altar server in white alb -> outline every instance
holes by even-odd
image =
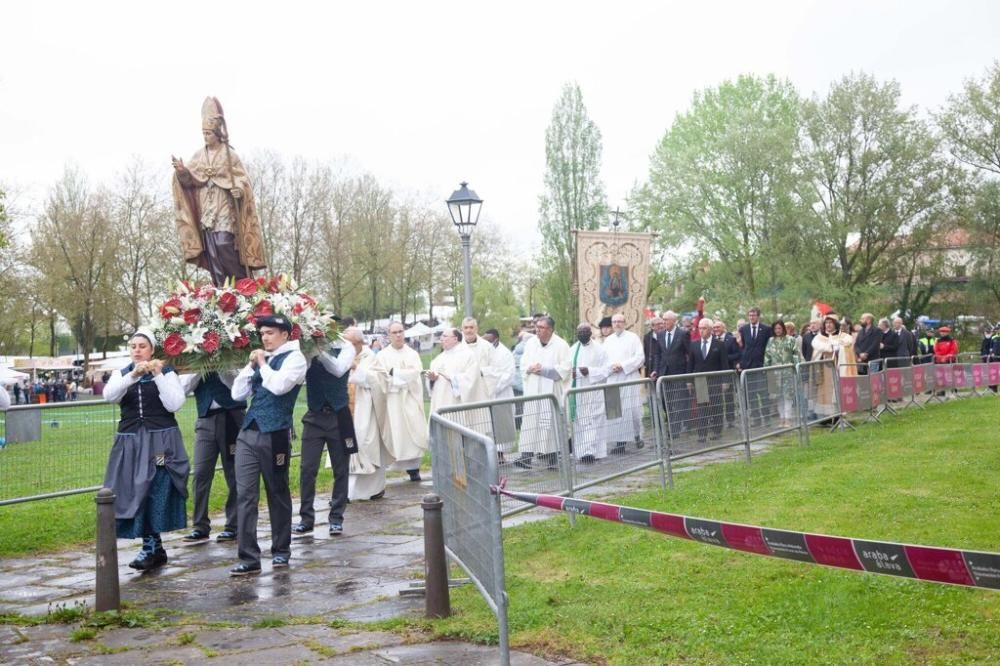
[[[349,382],[354,394],[354,405],[353,414],[355,435],[358,449],[356,454],[350,456],[349,469],[348,498],[351,502],[382,499],[385,489],[385,466],[391,459],[386,452],[380,430],[380,423],[385,419],[384,383],[375,370],[377,355],[370,347],[358,344],[360,348],[354,360],[354,366],[350,373]]]
[[[483,334],[482,338],[494,348],[492,364],[484,374],[488,374],[493,387],[492,399],[510,399],[514,397],[514,380],[517,372],[513,353],[500,342],[499,332],[495,329],[489,329]],[[500,453],[512,451],[516,433],[514,404],[503,408],[503,418],[506,422],[503,426],[494,422],[494,431],[492,435]],[[499,409],[494,410],[493,419],[501,418]]]
[[[545,394],[553,394],[562,407],[565,389],[570,382],[572,366],[569,345],[554,332],[554,319],[544,315],[535,321],[536,336],[527,340],[521,362],[521,370],[525,396]],[[555,467],[560,446],[556,433],[555,418],[560,418],[561,409],[557,410],[547,401],[531,401],[524,404],[520,443],[521,456],[514,463],[520,468],[531,468],[536,455],[549,467]]]
[[[492,344],[479,335],[478,322],[474,317],[466,317],[462,323],[462,346],[469,350],[476,362],[478,369],[478,377],[469,392],[469,402],[490,400],[495,396],[496,379],[493,367],[495,362],[495,349]]]
[[[458,329],[448,328],[441,335],[442,352],[431,361],[427,376],[432,385],[430,408],[432,413],[438,411],[443,407],[458,404],[473,402],[478,395],[479,389],[482,385],[479,367],[476,361],[476,356],[464,345],[460,343],[461,335]]]
[[[590,464],[607,456],[604,390],[595,390],[572,394],[567,400],[567,414],[572,426],[573,449],[575,457],[586,464]],[[576,329],[577,341],[571,349],[572,367],[571,388],[589,387],[604,384],[610,371],[608,360],[601,343],[593,339],[591,325],[582,322]]]
[[[640,372],[645,360],[641,339],[634,333],[625,329],[625,316],[621,313],[617,313],[612,316],[612,333],[603,340],[602,344],[610,365],[610,373],[607,380],[608,384],[621,383],[641,379]],[[628,442],[635,442],[637,448],[642,448],[643,430],[642,426],[643,404],[641,388],[638,384],[620,388],[620,394],[622,417],[608,420],[607,425],[608,440],[615,443],[611,453],[620,454],[625,453],[625,447]]]
[[[388,330],[390,344],[377,354],[374,369],[384,382],[385,416],[380,418],[380,428],[383,445],[383,467],[390,470],[401,469],[408,472],[411,481],[420,481],[420,465],[423,454],[428,450],[427,422],[424,409],[423,364],[419,354],[406,343],[403,325],[398,322],[392,322]]]

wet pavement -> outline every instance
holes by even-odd
[[[262,575],[233,580],[227,570],[237,562],[235,543],[218,544],[213,540],[222,522],[213,522],[213,539],[193,545],[182,543],[183,531],[163,536],[170,562],[157,571],[141,574],[126,566],[140,547],[138,540],[118,541],[120,597],[129,610],[151,611],[164,619],[154,628],[104,628],[89,640],[71,640],[77,624],[0,625],[0,664],[199,664],[241,664],[251,659],[257,664],[321,663],[338,664],[499,664],[497,647],[455,642],[430,642],[427,635],[358,630],[356,623],[422,615],[423,596],[399,593],[414,588],[423,578],[422,496],[433,491],[430,480],[419,483],[390,478],[384,500],[351,503],[346,510],[343,536],[328,537],[326,522],[317,522],[314,534],[293,539],[291,567],[273,571],[269,559],[270,534],[265,511],[261,511],[258,535],[263,555]],[[95,557],[92,549],[0,561],[0,612],[39,617],[59,608],[94,607]],[[584,494],[620,495],[660,485],[657,468],[602,484]],[[688,468],[740,458],[742,451],[729,449],[686,461]],[[519,653],[512,653],[512,664],[569,664],[574,662]],[[506,519],[505,525],[556,516],[550,512],[534,510]],[[317,521],[324,520],[328,510],[325,498],[316,504]]]

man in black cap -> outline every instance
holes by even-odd
[[[290,339],[292,324],[285,316],[273,315],[257,318],[257,325],[263,349],[252,350],[248,363],[234,380],[232,400],[241,401],[253,396],[237,440],[235,463],[238,512],[238,555],[241,563],[230,569],[231,576],[257,575],[261,571],[260,550],[257,540],[259,481],[263,478],[266,493],[272,532],[272,563],[275,568],[288,567],[290,555],[292,505],[288,479],[292,417],[296,399],[306,374],[307,362],[299,348],[299,341]]]
[[[602,340],[606,339],[613,334],[613,330],[612,319],[610,316],[605,316],[599,321],[598,327],[600,330]]]
[[[342,336],[346,344],[320,354],[313,359],[306,374],[308,412],[303,417],[302,453],[300,464],[300,522],[291,529],[298,537],[314,531],[315,511],[314,507],[316,479],[324,449],[328,451],[333,469],[334,480],[329,515],[329,534],[334,537],[343,534],[343,517],[348,498],[349,456],[357,451],[352,416],[348,403],[348,374],[363,343],[363,335],[357,327],[350,327],[345,330]]]

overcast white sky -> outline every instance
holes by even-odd
[[[803,93],[824,92],[834,80],[856,68],[901,82],[906,102],[934,110],[969,77],[979,77],[999,54],[1000,3],[986,1],[686,2],[507,1],[502,3],[446,2],[53,2],[5,2],[0,43],[0,180],[26,191],[19,203],[36,206],[67,163],[75,163],[93,182],[108,181],[136,154],[170,176],[169,155],[189,156],[200,146],[200,107],[205,95],[218,96],[225,109],[234,145],[243,156],[262,148],[314,160],[344,160],[402,190],[442,202],[463,178],[484,198],[483,216],[503,228],[523,253],[532,249],[544,168],[544,133],[563,83],[576,80],[604,139],[603,175],[611,208],[622,204],[635,181],[645,179],[649,156],[676,114],[687,108],[693,92],[744,72],[788,77]]]

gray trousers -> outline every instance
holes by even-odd
[[[263,478],[267,499],[272,535],[271,555],[290,557],[292,504],[288,480],[289,452],[275,455],[272,446],[272,435],[254,430],[242,430],[238,436],[235,461],[235,471],[237,487],[238,555],[241,563],[255,567],[260,565],[260,550],[257,539],[259,491],[259,480]]]
[[[215,474],[216,461],[221,457],[224,477],[228,488],[228,493],[225,508],[225,530],[235,532],[237,525],[237,493],[235,471],[235,438],[231,443],[227,442],[227,417],[235,421],[235,432],[230,425],[230,432],[237,433],[244,416],[244,409],[235,409],[228,412],[223,411],[197,419],[195,427],[195,438],[193,486],[193,509],[192,522],[194,530],[207,534],[211,529],[208,507],[210,493]]]
[[[335,412],[319,412],[309,411],[303,418],[302,448],[300,460],[300,519],[304,525],[312,527],[315,522],[315,511],[314,507],[316,479],[324,449],[329,450],[334,479],[329,516],[329,523],[342,523],[348,496],[349,472],[349,456],[346,451],[338,429],[338,420]]]

